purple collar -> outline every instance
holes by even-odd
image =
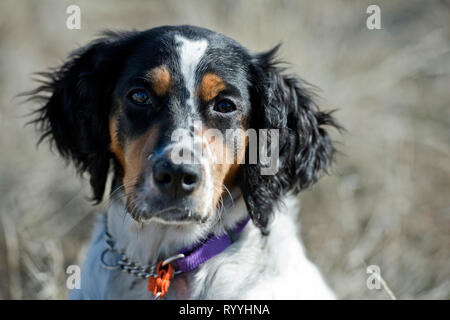
[[[247,217],[238,223],[233,230],[227,230],[226,233],[220,236],[212,235],[209,236],[198,244],[185,248],[180,251],[181,258],[174,256],[166,259],[167,263],[173,261],[177,271],[186,272],[193,271],[203,263],[224,251],[229,246],[235,241],[237,237],[243,230],[251,218]],[[122,269],[122,271],[127,272],[139,277],[144,276],[147,278],[154,275],[157,266],[143,267],[137,264],[125,256],[124,252],[119,252],[115,247],[115,243],[105,224],[105,240],[107,247],[102,253],[100,257],[101,264],[105,269],[110,270]]]
[[[246,219],[239,223],[237,225],[234,229],[220,236],[209,236],[206,241],[196,245],[182,249],[180,253],[185,255],[183,258],[178,259],[174,262],[180,271],[185,272],[193,271],[206,261],[221,253],[234,242],[235,238],[242,232],[250,219],[248,216]]]

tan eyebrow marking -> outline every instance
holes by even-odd
[[[220,92],[226,88],[226,85],[222,78],[220,77],[216,74],[209,72],[204,75],[201,82],[199,92],[201,97],[204,101],[208,101],[216,97]]]
[[[169,90],[171,78],[169,70],[164,66],[160,66],[155,68],[154,68],[148,72],[147,77],[151,82],[152,84],[152,88],[157,95],[159,96],[163,96],[167,94]]]

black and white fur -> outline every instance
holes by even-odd
[[[45,103],[37,112],[36,122],[44,132],[41,139],[50,138],[64,157],[72,160],[80,172],[89,174],[95,201],[102,201],[109,171],[113,171],[113,193],[107,213],[99,219],[82,273],[81,289],[72,291],[71,298],[94,299],[148,299],[152,297],[146,289],[146,282],[118,270],[107,270],[100,265],[100,255],[106,248],[105,233],[106,227],[122,251],[131,259],[143,265],[156,263],[163,258],[176,254],[182,248],[197,243],[211,233],[221,234],[249,215],[252,219],[237,240],[223,252],[200,266],[197,270],[177,276],[173,279],[167,298],[172,299],[333,299],[334,295],[324,281],[319,271],[308,259],[298,236],[297,216],[298,212],[297,193],[316,182],[320,171],[326,170],[332,160],[334,148],[325,126],[338,127],[330,113],[319,111],[301,80],[294,76],[287,76],[273,59],[278,47],[261,54],[251,54],[239,44],[221,34],[193,26],[165,27],[140,32],[111,33],[72,54],[64,65],[55,71],[41,74],[45,77],[44,84],[32,93],[38,99],[44,99]],[[226,192],[224,207],[208,202],[212,195],[207,187],[199,190],[196,201],[202,203],[203,212],[197,211],[201,223],[160,219],[140,207],[139,216],[131,215],[119,180],[123,170],[110,148],[111,140],[108,124],[113,114],[118,114],[122,128],[120,140],[126,142],[142,135],[153,120],[158,126],[170,122],[171,129],[182,125],[177,115],[185,122],[202,119],[201,104],[193,97],[199,78],[206,70],[214,70],[234,88],[237,107],[246,129],[279,129],[280,145],[280,163],[277,175],[261,176],[259,164],[242,164],[232,187],[233,200]],[[161,107],[172,111],[170,117],[154,113],[147,122],[142,115],[133,120],[119,98],[128,78],[138,69],[158,65],[162,60],[167,65],[176,84],[175,90],[184,93],[176,96],[172,88],[170,102],[161,102]],[[205,187],[214,177],[206,168],[210,159],[206,157],[201,162]],[[147,183],[141,194],[162,197],[151,183]],[[157,143],[158,152],[171,145],[162,138]],[[234,119],[227,119],[216,122],[235,127]]]

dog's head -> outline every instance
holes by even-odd
[[[334,148],[324,126],[336,124],[330,114],[318,111],[300,79],[286,76],[274,61],[276,48],[262,54],[253,55],[239,44],[221,34],[191,26],[155,28],[144,32],[110,33],[73,53],[62,67],[53,72],[43,74],[47,79],[33,94],[45,99],[45,104],[38,112],[37,122],[43,127],[43,138],[51,137],[60,153],[65,157],[73,160],[80,172],[88,172],[95,200],[101,201],[109,171],[112,164],[115,184],[122,190],[124,203],[132,217],[138,221],[153,219],[166,223],[201,223],[217,214],[223,193],[233,189],[240,189],[254,223],[265,232],[273,205],[289,190],[297,192],[316,181],[319,171],[326,168],[332,159]],[[268,141],[275,144],[277,169],[271,174],[261,174],[260,153],[256,153],[257,160],[251,159],[251,148],[262,149],[260,132],[266,129],[276,129],[276,135]]]

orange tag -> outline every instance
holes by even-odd
[[[164,297],[167,292],[170,285],[170,279],[172,278],[174,270],[173,266],[169,262],[166,266],[162,266],[162,260],[158,264],[156,272],[158,276],[154,277],[150,277],[148,281],[148,290],[153,293],[153,296],[156,296],[159,291],[160,293],[160,298]]]

